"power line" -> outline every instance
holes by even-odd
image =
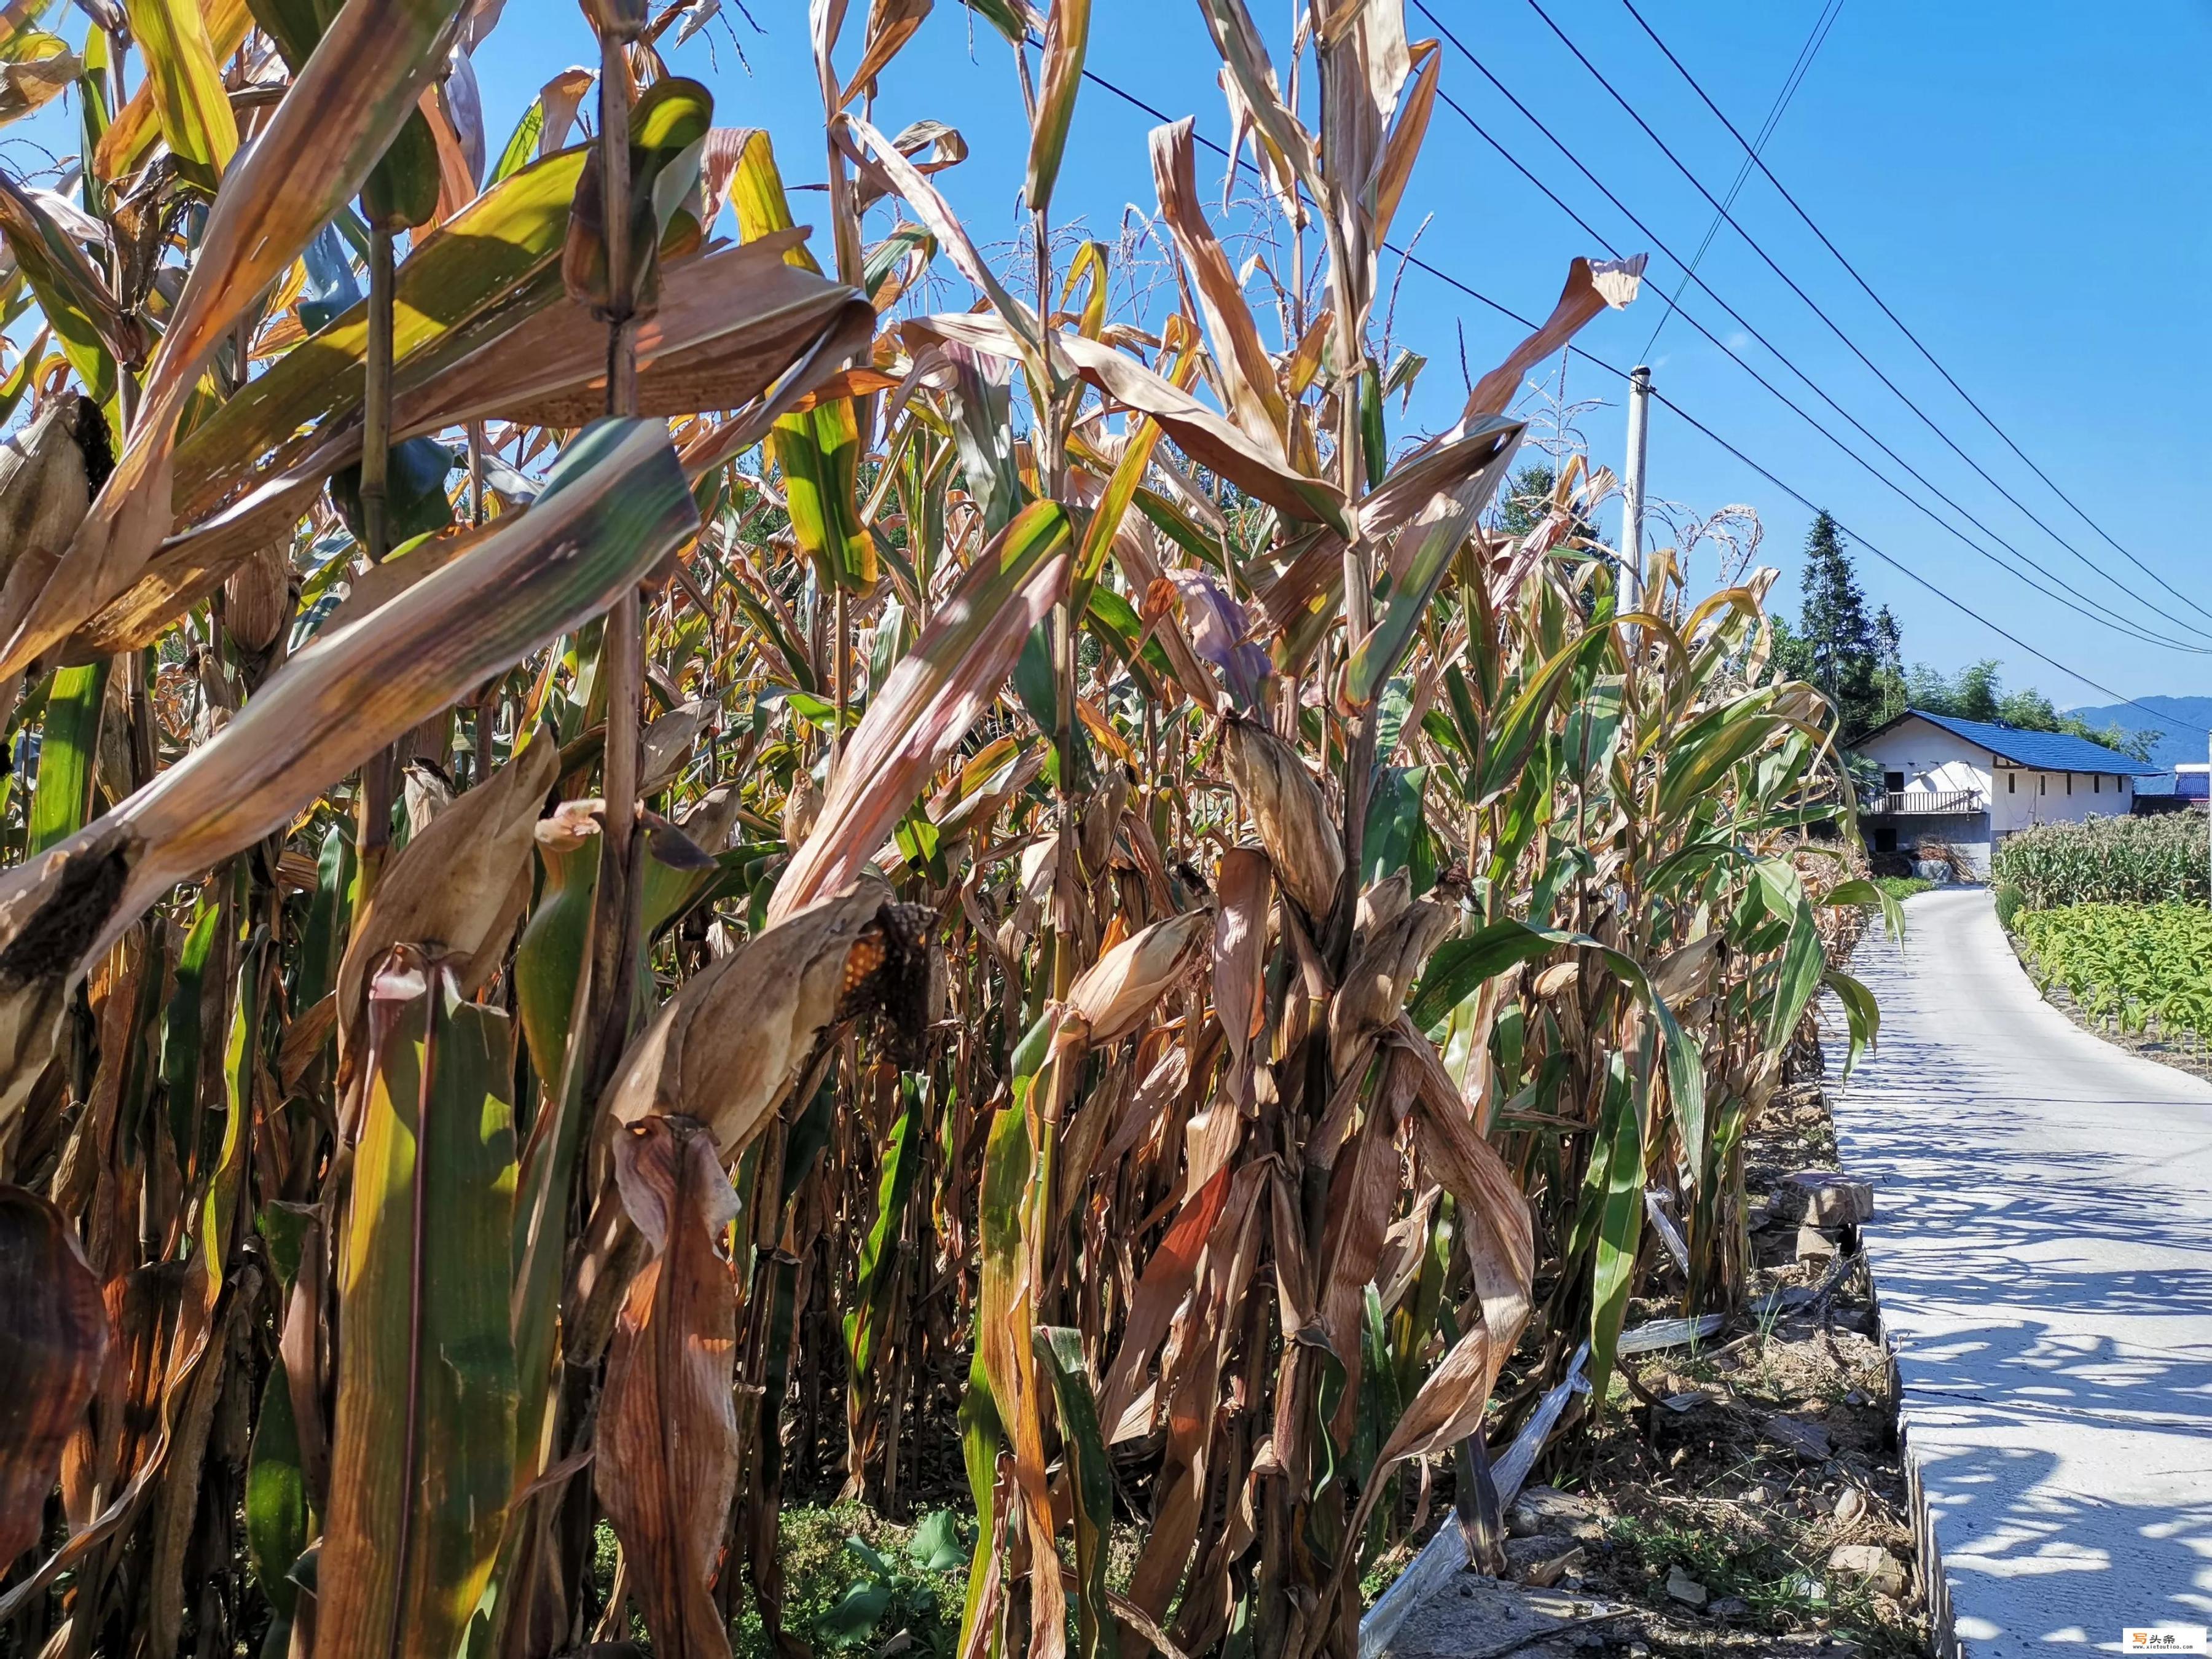
[[[2178,730],[2201,736],[2202,731],[2112,689],[2051,656],[1992,622],[1944,589],[1918,574],[1838,520],[1838,527],[1866,550],[1947,604],[2044,664],[2075,681]],[[1538,324],[1396,244],[1385,241],[1384,247],[1407,264],[1532,333]],[[1686,423],[1809,511],[1820,511],[1808,498],[1662,393],[1652,394]],[[1175,118],[1085,66],[1083,78],[1159,122],[1168,123]],[[1251,163],[1193,129],[1196,143],[1236,167],[1256,171]],[[1625,382],[1627,372],[1572,343],[1567,349],[1575,356]]]
[[[1826,0],[1752,144],[1747,147],[1752,152],[1739,167],[1723,201],[1731,207],[1750,176],[1752,162],[1778,128],[1780,120],[1816,58],[1841,10],[1844,0]],[[1676,302],[1717,236],[1724,221],[1716,213],[1693,254],[1688,269],[1671,297]],[[1662,313],[1638,357],[1647,362],[1662,330],[1674,311],[1672,304]]]
[[[1767,253],[1763,246],[1734,219],[1632,105],[1559,27],[1537,0],[1526,0],[1531,9],[1660,149],[1674,167],[1722,216],[1760,258],[1820,319],[1832,333],[1948,447],[2039,529],[2086,566],[2150,609],[2156,610],[2054,530],[1970,455],[1867,355],[1809,295]],[[2210,619],[2212,613],[2183,595],[2175,596]]]
[[[2212,648],[2150,632],[2105,604],[2087,595],[2000,537],[1936,487],[1860,422],[1747,323],[1743,323],[1790,371],[1921,483],[2030,568],[2098,614],[2094,619],[2138,641],[2196,654],[2212,654]],[[1692,314],[1680,310],[1685,321],[1757,383],[1876,480],[1942,531],[2040,595],[2064,606],[2068,599],[2010,564],[1948,522],[1884,474],[1717,337]],[[1618,257],[1618,248],[1564,201],[1451,97],[1440,92],[1443,100],[1511,166],[1554,204],[1601,247]],[[2183,629],[2191,625],[2152,607],[2155,614]],[[1674,312],[1680,309],[1663,291],[1657,297]],[[1740,324],[1744,320],[1719,301]],[[1661,252],[1676,258],[1660,242]]]
[[[2096,614],[2094,619],[2140,642],[2197,655],[2212,654],[2212,646],[2150,632],[2143,624],[2086,593],[2001,535],[1949,495],[1840,404],[1700,276],[1493,72],[1420,0],[1412,0],[1416,9],[1605,198],[1729,317],[1842,418],[1929,492],[2017,561]],[[2045,597],[2064,605],[2068,601],[1977,542],[1898,484],[1771,382],[1692,314],[1680,313],[1701,336],[1856,465],[1942,531]],[[1449,93],[1438,88],[1441,100],[1506,161],[1607,252],[1618,255],[1618,248],[1532,172]],[[2203,640],[2204,630],[2172,614],[2106,574],[2106,580],[2160,620]],[[1661,293],[1672,314],[1680,307]]]
[[[2114,538],[2099,520],[2078,505],[1975,399],[1864,278],[1764,162],[1759,145],[1749,144],[1631,1],[1622,0],[1630,15],[1705,104],[1747,152],[1747,165],[1755,166],[1859,287],[1975,414],[2036,477],[2106,544],[2182,602],[2208,616],[2212,614],[2168,583],[2157,571]]]

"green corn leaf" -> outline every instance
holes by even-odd
[[[281,1362],[270,1366],[254,1431],[244,1495],[247,1559],[254,1577],[280,1620],[289,1623],[294,1613],[299,1588],[288,1575],[310,1540],[307,1492],[288,1373]]]
[[[686,216],[681,228],[675,223],[678,208],[696,182],[703,143],[712,123],[713,94],[697,81],[672,76],[654,82],[633,106],[630,122],[629,271],[623,275],[622,309],[648,317],[656,310],[659,289],[659,264],[664,233],[678,245],[696,245],[700,228]],[[611,312],[616,286],[607,269],[605,211],[599,149],[595,145],[580,176],[563,255],[562,278],[570,298],[603,316]]]
[[[416,246],[395,273],[393,347],[398,385],[476,344],[469,327],[495,305],[507,324],[514,307],[526,316],[561,296],[556,269],[584,155],[570,150],[549,157],[487,191]],[[182,441],[176,459],[179,512],[187,519],[206,511],[254,474],[262,457],[305,430],[351,416],[362,398],[368,308],[363,299],[283,357]]]
[[[1788,1042],[1810,1000],[1819,988],[1826,967],[1825,954],[1813,908],[1801,890],[1791,914],[1777,983],[1773,988],[1765,1036],[1768,1047],[1779,1049]]]
[[[1119,1640],[1116,1624],[1108,1607],[1109,1541],[1114,1513],[1114,1479],[1098,1416],[1096,1391],[1084,1356],[1081,1332],[1065,1327],[1038,1327],[1033,1334],[1037,1358],[1050,1378],[1072,1476],[1077,1583],[1078,1640],[1076,1651],[1081,1659],[1100,1659],[1115,1650]]]
[[[319,1652],[349,1656],[454,1653],[485,1589],[512,1486],[517,1383],[507,1294],[516,1164],[507,1082],[512,1042],[504,1014],[460,1000],[445,975],[403,952],[378,974],[370,993],[369,1081],[339,1262],[340,1352],[330,1512],[319,1572]]]
[[[919,1120],[921,1109],[921,1080],[910,1075],[903,1080],[903,1107],[894,1122],[884,1152],[875,1218],[864,1240],[855,1272],[852,1309],[844,1316],[844,1334],[854,1378],[865,1375],[874,1363],[877,1348],[890,1317],[898,1256],[897,1236],[922,1158],[923,1134]]]
[[[1820,902],[1823,907],[1838,908],[1857,906],[1879,906],[1889,937],[1902,939],[1905,932],[1905,920],[1901,903],[1888,890],[1867,878],[1853,878],[1836,884]]]
[[[457,464],[453,452],[432,437],[410,438],[387,451],[386,512],[391,542],[395,544],[447,529],[455,520],[446,483]],[[362,539],[363,516],[360,495],[362,465],[358,461],[333,473],[329,483],[332,502],[357,540]]]
[[[143,54],[161,131],[183,179],[213,195],[240,142],[220,64],[198,0],[126,0],[133,40]]]
[[[1880,1007],[1872,992],[1856,977],[1840,970],[1829,970],[1823,975],[1823,982],[1835,993],[1845,1013],[1849,1047],[1844,1074],[1847,1079],[1866,1051],[1878,1038],[1881,1021]]]
[[[197,1176],[205,976],[217,943],[222,909],[214,883],[202,890],[194,917],[178,957],[173,988],[166,1013],[161,1058],[161,1070],[174,1151],[179,1172],[190,1180]]]
[[[311,897],[297,961],[293,1000],[296,1008],[306,1009],[335,988],[353,904],[352,889],[356,870],[350,821],[336,817],[325,832],[319,852],[317,887]]]
[[[1052,0],[1045,25],[1042,72],[1032,125],[1024,197],[1032,213],[1042,215],[1048,210],[1055,180],[1064,156],[1085,59],[1091,12],[1091,0]]]
[[[372,227],[381,226],[390,229],[415,228],[428,224],[436,216],[441,179],[437,144],[427,119],[419,108],[411,112],[391,144],[366,179],[359,199],[364,216]]]
[[[872,592],[878,580],[878,552],[872,535],[859,518],[858,467],[861,447],[854,399],[830,398],[809,410],[781,417],[769,434],[768,451],[783,477],[793,533],[825,589],[833,585],[858,594]],[[793,228],[793,221],[770,140],[766,131],[754,131],[749,137],[731,181],[731,198],[744,240],[750,241]],[[809,270],[820,269],[803,246],[794,246],[785,256],[787,262]]]
[[[58,671],[50,696],[40,750],[39,767],[28,824],[28,853],[33,857],[82,830],[91,817],[100,726],[109,679],[110,660],[103,659],[96,664]]]
[[[1594,1153],[1589,1169],[1596,1208],[1590,1337],[1590,1377],[1595,1400],[1603,1402],[1632,1285],[1644,1212],[1644,1146],[1638,1089],[1631,1078],[1625,1055],[1615,1054],[1609,1066],[1598,1133],[1602,1158]]]
[[[1568,936],[1510,920],[1492,923],[1466,937],[1447,940],[1436,950],[1409,1005],[1409,1014],[1416,1027],[1425,1031],[1435,1027],[1486,981],[1520,962],[1548,953]]]
[[[1536,669],[1496,721],[1480,766],[1468,793],[1472,804],[1486,804],[1512,786],[1545,728],[1552,702],[1576,672],[1595,665],[1612,642],[1609,629],[1595,628],[1565,644]]]
[[[1403,867],[1410,872],[1416,896],[1426,892],[1435,881],[1435,863],[1423,814],[1423,792],[1427,768],[1383,768],[1370,802],[1362,844],[1362,884],[1371,884]]]
[[[0,174],[0,229],[61,349],[94,403],[104,405],[115,397],[118,362],[136,362],[146,349],[142,330],[125,314],[82,250],[33,198]]]

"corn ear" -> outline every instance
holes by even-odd
[[[1072,983],[1066,1000],[1067,1012],[1096,1043],[1110,1042],[1135,1030],[1173,988],[1188,974],[1212,935],[1212,919],[1204,912],[1193,912],[1150,925],[1109,950]]]
[[[1313,921],[1318,921],[1331,910],[1344,870],[1343,848],[1321,788],[1294,750],[1269,732],[1250,721],[1232,718],[1224,725],[1221,748],[1229,778],[1253,820],[1282,886]]]
[[[915,919],[893,902],[887,885],[872,877],[831,897],[794,912],[688,981],[632,1046],[621,1064],[603,1109],[614,1124],[628,1126],[655,1115],[692,1116],[710,1126],[725,1161],[734,1159],[809,1071],[835,1024],[865,1012],[885,1009],[894,1026],[916,1034],[929,1023],[932,965]]]

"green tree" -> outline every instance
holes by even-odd
[[[1508,533],[1519,537],[1532,530],[1547,510],[1558,477],[1553,466],[1539,459],[1522,466],[1511,477],[1498,509],[1498,526]]]
[[[1884,702],[1877,680],[1886,647],[1893,651],[1896,631],[1893,617],[1888,622],[1887,639],[1882,626],[1870,615],[1836,521],[1824,510],[1819,513],[1808,534],[1802,580],[1803,598],[1796,638],[1802,643],[1802,675],[1823,693],[1838,709],[1841,729],[1847,739],[1880,722]]]

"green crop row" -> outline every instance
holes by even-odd
[[[1998,887],[2015,889],[2027,909],[2033,911],[2087,903],[2148,905],[2189,900],[2203,905],[2208,899],[2207,827],[2203,818],[2192,811],[2151,817],[2094,818],[2082,823],[2045,825],[2015,834],[1999,844],[1993,860],[1992,879]]]
[[[2201,1044],[2212,1030],[2212,913],[2200,904],[2170,902],[2154,904],[2086,903],[2022,913],[2015,922],[2030,973],[2042,991],[2063,983],[2087,1018],[2133,1034],[2155,1028],[2166,1037],[2191,1035]]]

